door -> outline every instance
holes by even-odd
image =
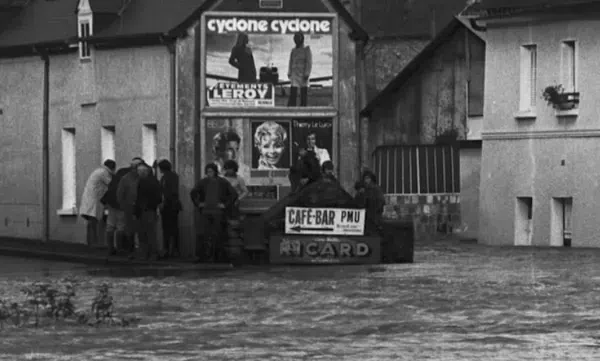
[[[517,200],[515,216],[515,237],[514,244],[517,246],[532,246],[533,226],[533,202],[532,197],[518,197]]]

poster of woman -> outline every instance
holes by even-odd
[[[294,119],[292,122],[292,134],[293,150],[292,155],[295,160],[298,156],[299,149],[305,149],[309,151],[314,151],[317,158],[321,165],[325,162],[332,159],[333,128],[331,119]]]
[[[291,138],[290,129],[290,123],[285,121],[278,121],[269,120],[265,121],[252,121],[252,131],[254,144],[252,150],[252,169],[263,170],[289,169],[291,164],[290,159],[290,142]]]
[[[268,99],[246,99],[247,95],[242,92],[248,84],[268,84],[274,88],[274,106],[333,106],[333,18],[327,14],[298,17],[291,14],[255,15],[236,16],[227,14],[210,13],[205,16],[205,62],[205,82],[207,91],[207,104],[211,106],[211,97],[215,94],[210,90],[223,88],[226,82],[230,88],[239,87],[239,91],[227,92],[227,101],[234,105],[243,100],[247,106],[256,106],[266,104]],[[219,98],[219,102],[212,101],[222,107],[223,99]]]

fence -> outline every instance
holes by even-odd
[[[373,153],[373,168],[383,192],[387,194],[427,194],[460,193],[459,152],[458,147],[450,145],[419,145],[403,146],[379,146]]]

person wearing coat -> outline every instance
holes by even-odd
[[[179,176],[172,169],[172,165],[170,161],[164,159],[158,162],[158,167],[162,175],[160,182],[162,193],[162,203],[160,207],[163,235],[163,243],[164,257],[174,257],[179,255],[179,227],[178,216],[182,209],[179,193]]]
[[[98,244],[98,223],[103,217],[104,211],[104,207],[101,200],[107,191],[113,174],[117,165],[114,160],[105,160],[103,166],[93,171],[87,181],[82,194],[79,212],[80,216],[84,218],[87,222],[87,228],[86,241],[88,246]]]
[[[157,243],[158,208],[162,200],[161,185],[153,173],[152,168],[146,164],[140,164],[137,166],[138,178],[138,185],[134,207],[134,214],[139,224],[138,235],[141,251],[147,261],[151,256],[156,261],[159,257],[157,250],[158,242]]]
[[[137,197],[138,182],[139,180],[137,169],[138,165],[145,163],[140,157],[132,158],[130,171],[120,180],[117,190],[117,201],[121,210],[123,211],[123,215],[125,226],[125,232],[126,248],[130,254],[130,258],[133,258],[135,247],[135,236],[137,232],[137,220],[135,214],[135,204]]]
[[[206,242],[210,241],[211,249],[215,251],[211,257],[214,262],[214,255],[223,251],[224,244],[223,236],[225,231],[227,214],[231,214],[231,210],[238,198],[237,192],[230,183],[226,179],[219,176],[217,166],[212,163],[205,166],[205,170],[206,176],[197,183],[190,193],[190,197],[196,208],[200,210],[201,216],[201,232],[200,236],[197,240],[196,251],[196,262],[201,262],[201,253]]]
[[[117,254],[117,250],[124,250],[126,243],[124,239],[125,235],[125,226],[124,213],[120,208],[117,198],[117,191],[120,180],[131,170],[128,166],[124,168],[120,168],[113,176],[107,191],[101,201],[107,207],[108,213],[106,223],[106,240],[109,250],[109,256]],[[116,236],[116,248],[114,245]]]
[[[290,170],[289,177],[292,188],[292,192],[295,192],[301,189],[305,186],[321,178],[321,167],[315,153],[312,151],[308,151],[305,149],[300,149],[297,161],[295,163]]]

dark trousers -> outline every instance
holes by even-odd
[[[290,94],[288,102],[288,106],[296,106],[296,102],[298,94],[298,87],[291,87],[290,90]],[[307,106],[308,92],[308,87],[301,87],[300,90],[300,106]]]
[[[87,222],[86,237],[86,242],[88,246],[98,245],[99,233],[99,222],[97,218],[93,217],[83,217],[85,218]]]
[[[161,212],[161,216],[163,235],[163,249],[167,254],[172,255],[175,253],[179,253],[179,231],[178,216],[179,212],[165,209]]]
[[[196,256],[203,258],[205,257],[213,260],[218,252],[223,246],[223,237],[225,229],[225,216],[221,213],[203,213],[200,218],[201,222],[200,229],[200,233],[196,247]]]
[[[140,244],[140,248],[144,256],[148,257],[156,253],[157,247],[157,226],[158,220],[156,211],[151,210],[142,212],[139,218],[139,226],[138,235]]]

